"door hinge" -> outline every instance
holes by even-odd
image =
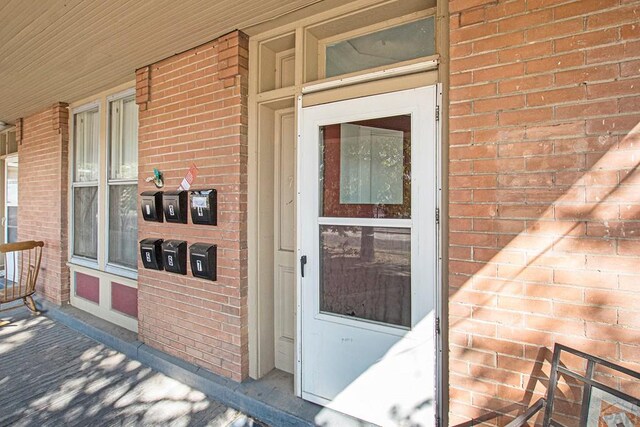
[[[437,317],[435,319],[435,329],[436,335],[440,335],[440,319],[441,318]]]
[[[436,121],[439,121],[440,119],[440,107],[438,104],[436,107],[435,114],[436,118],[435,116]]]
[[[435,212],[435,216],[436,224],[439,224],[440,222],[440,209],[438,208],[436,208]]]

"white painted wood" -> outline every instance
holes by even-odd
[[[302,149],[303,145],[302,136],[303,122],[302,105],[303,107],[302,95],[297,95],[295,107],[297,112],[296,121],[296,157],[297,161],[296,166],[297,177],[296,186],[296,195],[297,199],[296,210],[296,260],[300,260],[302,253],[302,234],[301,219],[303,214],[301,200],[301,190],[300,186],[302,173],[303,173],[302,167],[303,153]],[[296,275],[296,315],[295,319],[296,329],[295,352],[294,394],[298,397],[302,397],[302,327],[303,323],[302,300],[302,287],[303,283],[299,269]]]
[[[275,112],[275,119],[276,125],[274,141],[275,145],[274,180],[275,185],[274,194],[274,236],[274,261],[275,265],[274,280],[275,361],[276,368],[290,373],[294,372],[295,306],[295,208],[296,204],[295,161],[295,120],[293,108]]]
[[[319,80],[319,56],[323,51],[322,44],[333,38],[339,38],[409,20],[432,13],[429,8],[435,5],[435,0],[322,0],[283,16],[243,29],[249,36],[249,118],[248,141],[249,145],[248,172],[248,239],[249,371],[252,378],[260,378],[271,369],[274,356],[274,327],[273,314],[274,306],[273,279],[275,275],[272,250],[273,228],[273,212],[265,207],[264,200],[273,190],[272,175],[265,184],[265,168],[273,170],[265,144],[272,145],[272,133],[265,140],[264,108],[278,110],[296,104],[296,129],[300,129],[299,108],[302,104],[302,85]],[[437,82],[438,70],[431,70],[329,89],[304,96],[304,105],[308,106],[426,86]],[[294,48],[294,86],[275,88],[284,83],[276,81],[275,59],[291,48]],[[294,393],[301,396],[300,353],[300,333],[301,329],[300,302],[296,300],[295,320],[296,324],[296,371],[294,375]],[[399,67],[434,58],[430,57],[394,64]],[[364,71],[364,74],[394,67],[386,66]],[[297,253],[294,264],[297,272],[299,257]],[[296,295],[300,295],[297,282]],[[273,197],[268,200],[273,207]],[[298,169],[298,175],[305,172]]]
[[[70,105],[69,129],[74,129],[74,114],[92,109],[98,108],[100,116],[99,149],[99,180],[88,185],[99,185],[98,206],[98,250],[97,259],[87,259],[73,255],[73,244],[74,238],[73,221],[70,216],[68,223],[69,242],[68,249],[68,266],[70,270],[71,280],[71,288],[70,301],[71,305],[137,333],[138,323],[136,319],[111,309],[111,283],[116,282],[126,286],[137,288],[137,271],[123,267],[110,265],[108,261],[108,214],[107,210],[108,202],[107,186],[108,166],[107,158],[108,148],[108,103],[112,100],[133,94],[134,82],[129,82],[78,101]],[[99,278],[100,288],[100,305],[75,296],[75,271],[84,273]],[[73,213],[73,188],[85,185],[84,183],[73,183],[73,172],[74,164],[70,161],[68,174],[70,195],[68,199],[68,206],[69,212]],[[74,159],[74,147],[73,134],[69,144],[69,158]]]
[[[434,330],[437,284],[437,269],[435,208],[437,201],[436,151],[437,133],[435,117],[436,90],[433,86],[321,105],[301,109],[301,133],[298,152],[299,174],[299,254],[308,257],[304,279],[299,275],[298,284],[301,294],[298,303],[301,308],[301,341],[300,351],[301,393],[303,398],[380,425],[410,424],[431,425],[435,423],[436,377],[436,343]],[[412,197],[411,240],[411,330],[319,312],[319,167],[319,127],[324,125],[391,116],[411,113],[412,135],[412,168],[411,187]],[[322,425],[322,411],[315,421]]]
[[[303,86],[302,93],[307,94],[335,88],[357,84],[382,79],[400,76],[433,70],[438,68],[439,60],[436,55],[433,59],[401,66],[388,66],[380,70],[362,74],[352,75],[348,75],[345,77],[334,78],[319,82]]]
[[[111,283],[114,282],[137,289],[137,281],[118,276],[74,263],[66,263],[70,271],[71,288],[70,299],[71,305],[98,317],[125,328],[134,332],[138,332],[138,323],[137,319],[111,309]],[[99,293],[100,303],[98,304],[76,296],[75,272],[80,272],[99,279]]]
[[[412,219],[375,218],[353,218],[331,217],[318,217],[318,225],[343,225],[360,226],[364,227],[371,226],[391,227],[400,228],[406,228],[411,227]]]

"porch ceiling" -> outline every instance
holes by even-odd
[[[325,3],[318,0],[179,0],[55,0],[39,1],[5,0],[0,6],[0,120],[13,124],[16,118],[30,115],[57,101],[72,102],[133,79],[135,69],[154,62],[216,38],[235,29],[245,29],[286,14],[312,4]]]

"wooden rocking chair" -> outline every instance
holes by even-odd
[[[0,304],[2,304],[22,299],[27,308],[36,314],[39,313],[32,296],[35,292],[36,282],[38,277],[44,243],[41,241],[26,241],[6,244],[0,244],[0,252],[4,258],[4,277],[0,278]]]

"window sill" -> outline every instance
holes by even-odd
[[[77,257],[71,257],[71,258],[67,264],[67,266],[71,266],[74,265],[88,268],[99,271],[99,267],[97,261],[89,259]]]
[[[95,261],[83,258],[73,257],[67,262],[67,267],[80,267],[90,269],[95,271],[98,273],[104,273],[125,278],[131,280],[137,281],[138,274],[135,270],[124,267],[109,264],[108,263],[104,269],[100,269],[98,263]]]
[[[137,270],[132,269],[111,264],[107,264],[105,268],[105,272],[119,276],[120,276],[134,280],[137,280],[138,275]]]

